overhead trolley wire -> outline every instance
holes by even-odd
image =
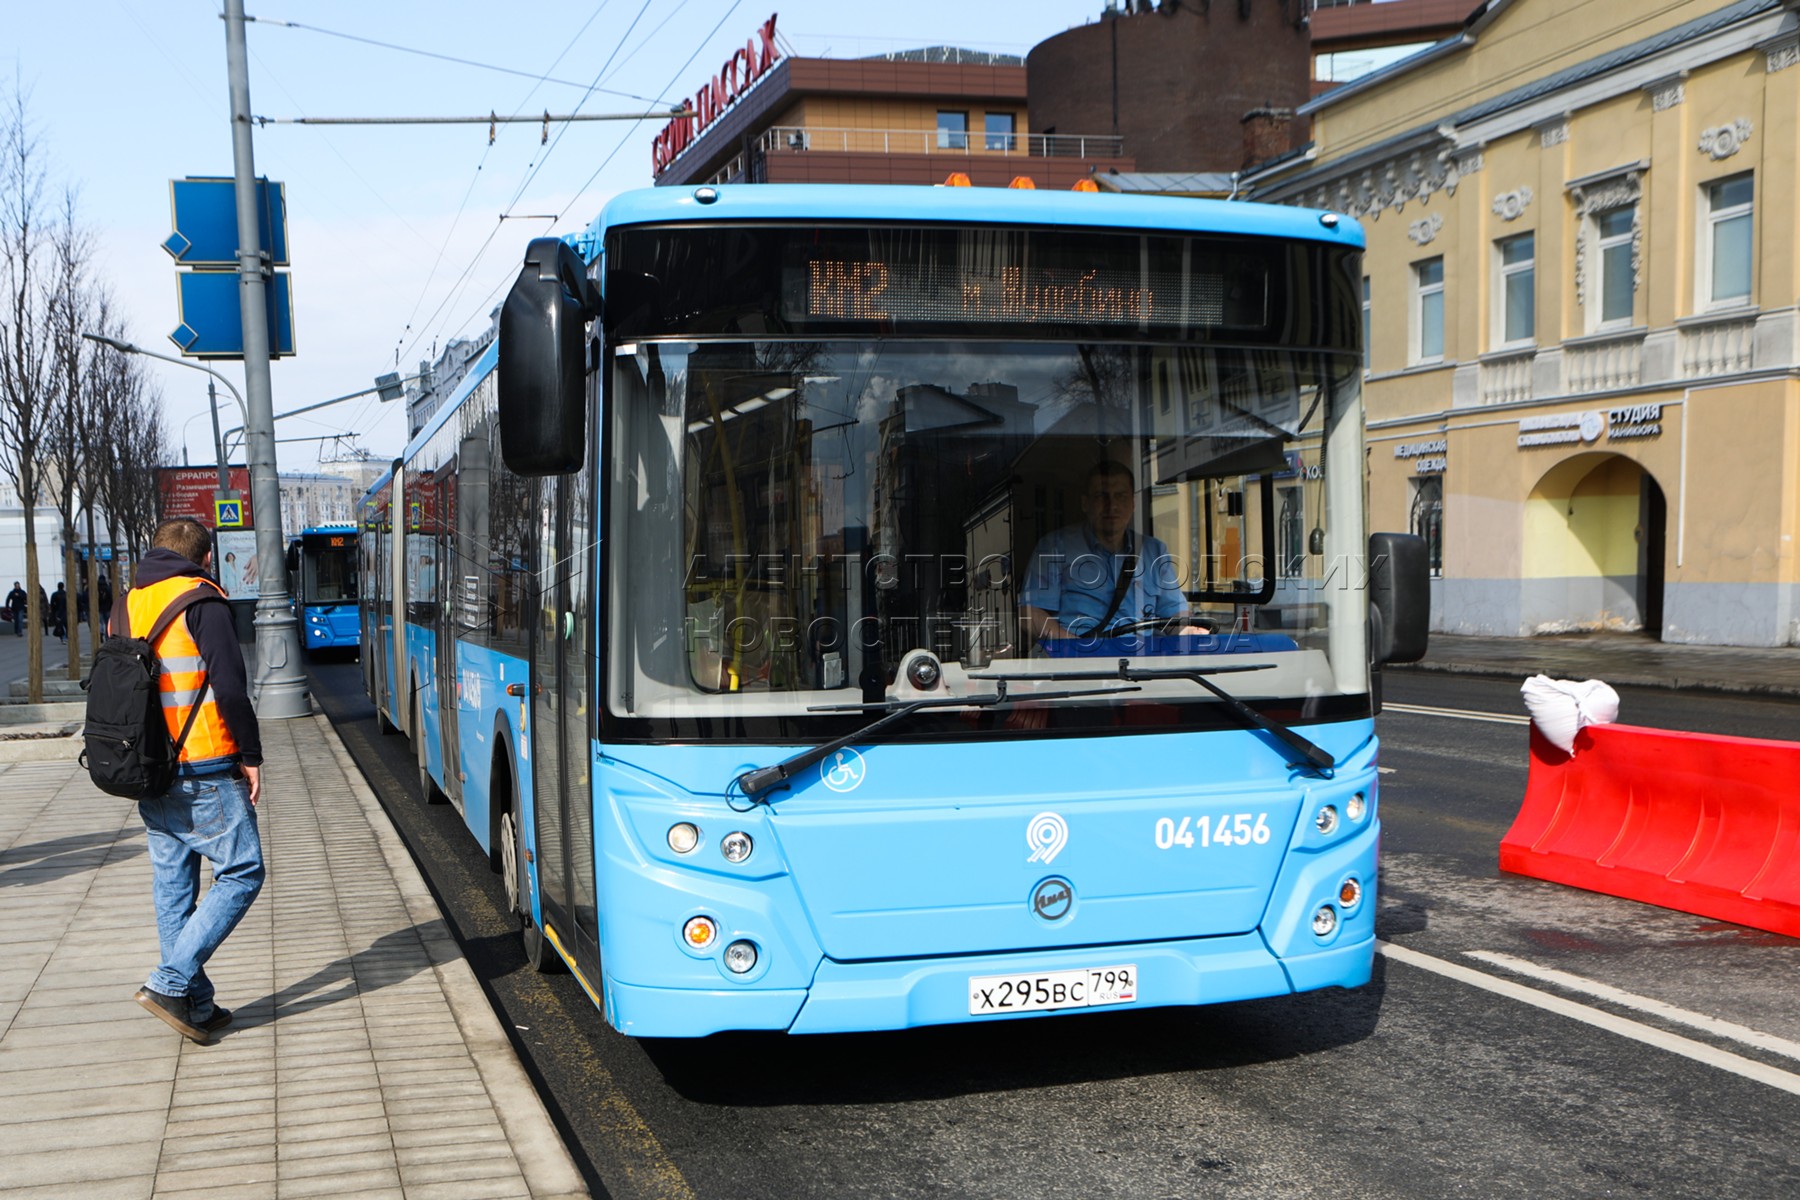
[[[685,72],[702,50],[718,32],[725,22],[740,5],[743,0],[735,0],[726,10],[705,37],[698,42],[695,49],[676,71],[670,85],[664,89],[664,97]],[[604,158],[563,209],[563,213],[569,212],[598,176],[622,148],[630,136],[629,131]],[[665,103],[666,99],[659,98],[658,103]]]
[[[464,284],[469,280],[506,220],[514,218],[510,210],[516,204],[544,166],[550,155],[554,153],[569,126],[565,125],[558,131],[557,137],[532,166],[527,175],[506,205],[507,211],[503,211],[488,235],[477,249],[470,261],[444,298],[424,324],[429,327],[437,318],[458,296]],[[604,79],[633,31],[652,3],[652,0],[644,0],[644,4],[620,37],[612,52],[596,74],[589,90],[589,94],[598,89],[599,82]],[[511,277],[510,274],[503,276],[482,301],[482,308],[487,307],[490,300]],[[649,36],[653,38],[688,1],[683,0]],[[423,336],[424,332],[422,328],[415,336],[407,351]],[[641,44],[625,57],[627,62],[642,48]],[[585,94],[576,105],[577,110],[589,98]],[[465,324],[476,314],[472,314],[458,324]],[[548,219],[555,220],[560,218],[560,213]],[[623,137],[618,145],[622,146],[625,139]],[[615,147],[614,155],[619,147]],[[613,156],[609,153],[608,160]]]
[[[274,18],[247,16],[245,21],[315,33],[394,51],[504,74],[531,79],[538,82],[602,91],[608,94],[650,103],[656,101],[633,93],[611,89],[597,88],[574,81],[430,51],[291,21]],[[577,41],[594,18],[590,16],[589,20],[575,36]],[[604,0],[599,8],[606,7]],[[564,56],[559,54],[557,62]]]
[[[454,217],[405,323],[395,349],[396,364],[415,347],[424,335],[422,327],[410,343],[405,343],[406,335],[413,331],[415,318],[427,295],[480,177],[492,150],[493,143],[491,139],[477,164]],[[570,38],[546,71],[542,79],[550,79],[548,72],[554,70],[582,39],[610,0],[600,0],[587,19]],[[498,222],[460,277],[458,282],[472,270],[498,231]],[[450,295],[454,295],[458,285],[453,283],[445,300],[423,324],[427,327],[442,310]],[[538,89],[534,86],[521,101],[515,115],[520,111]]]

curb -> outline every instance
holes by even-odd
[[[1715,678],[1697,679],[1672,678],[1667,676],[1615,675],[1609,673],[1603,679],[1610,685],[1665,690],[1700,691],[1731,695],[1746,695],[1800,698],[1800,685],[1777,683],[1726,683]],[[1523,665],[1431,662],[1388,664],[1382,670],[1407,671],[1511,679],[1520,679],[1539,672],[1548,664]]]
[[[322,731],[368,821],[408,911],[430,955],[444,993],[496,1111],[532,1196],[553,1200],[586,1200],[590,1195],[571,1156],[457,944],[409,852],[326,715],[317,712],[311,718]]]
[[[81,732],[77,730],[74,734],[59,737],[37,738],[0,738],[0,763],[65,761],[74,766],[82,748]]]

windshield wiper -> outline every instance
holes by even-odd
[[[932,697],[914,700],[809,707],[808,712],[883,712],[883,716],[833,741],[802,751],[777,764],[744,772],[734,780],[747,797],[754,800],[761,794],[789,780],[794,774],[922,709],[948,707],[992,707],[1008,702],[1006,680],[998,679],[994,692],[976,695]],[[1105,695],[1142,690],[1135,687],[1111,688],[1036,694],[1020,699],[1047,700]]]
[[[1227,707],[1247,723],[1276,737],[1300,754],[1314,770],[1326,775],[1335,769],[1335,758],[1328,752],[1289,727],[1262,714],[1236,696],[1213,683],[1205,676],[1273,669],[1272,663],[1204,668],[1133,668],[1129,659],[1121,658],[1115,671],[1059,672],[1025,675],[969,675],[970,679],[993,679],[1003,688],[1006,680],[1041,679],[1059,681],[1118,679],[1133,682],[1167,679],[1188,679],[1224,701]]]

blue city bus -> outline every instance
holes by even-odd
[[[1239,203],[990,189],[753,185],[621,194],[582,235],[531,242],[491,344],[363,502],[365,675],[383,724],[412,738],[424,791],[455,806],[501,876],[535,967],[572,970],[611,1024],[628,1035],[689,1037],[727,1030],[854,1031],[1226,1001],[1366,983],[1373,964],[1379,819],[1376,735],[1380,665],[1424,653],[1427,581],[1419,539],[1365,531],[1359,227],[1333,214]],[[1117,574],[1111,611],[1071,638],[1028,616],[1045,579],[1097,568]],[[1126,480],[1131,542],[1120,555],[1063,554],[1094,533],[1084,489],[1096,476]],[[1138,578],[1158,602],[1117,613]]]
[[[360,567],[357,550],[358,530],[355,524],[313,526],[301,530],[289,539],[287,566],[293,594],[293,604],[301,632],[301,645],[309,652],[334,649],[356,650],[361,644],[360,613],[357,600]]]

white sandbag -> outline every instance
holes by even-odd
[[[1573,754],[1576,734],[1584,726],[1616,723],[1619,709],[1619,696],[1610,686],[1599,680],[1576,681],[1558,680],[1539,674],[1526,679],[1521,687],[1524,703],[1534,724],[1549,741],[1568,754]]]

